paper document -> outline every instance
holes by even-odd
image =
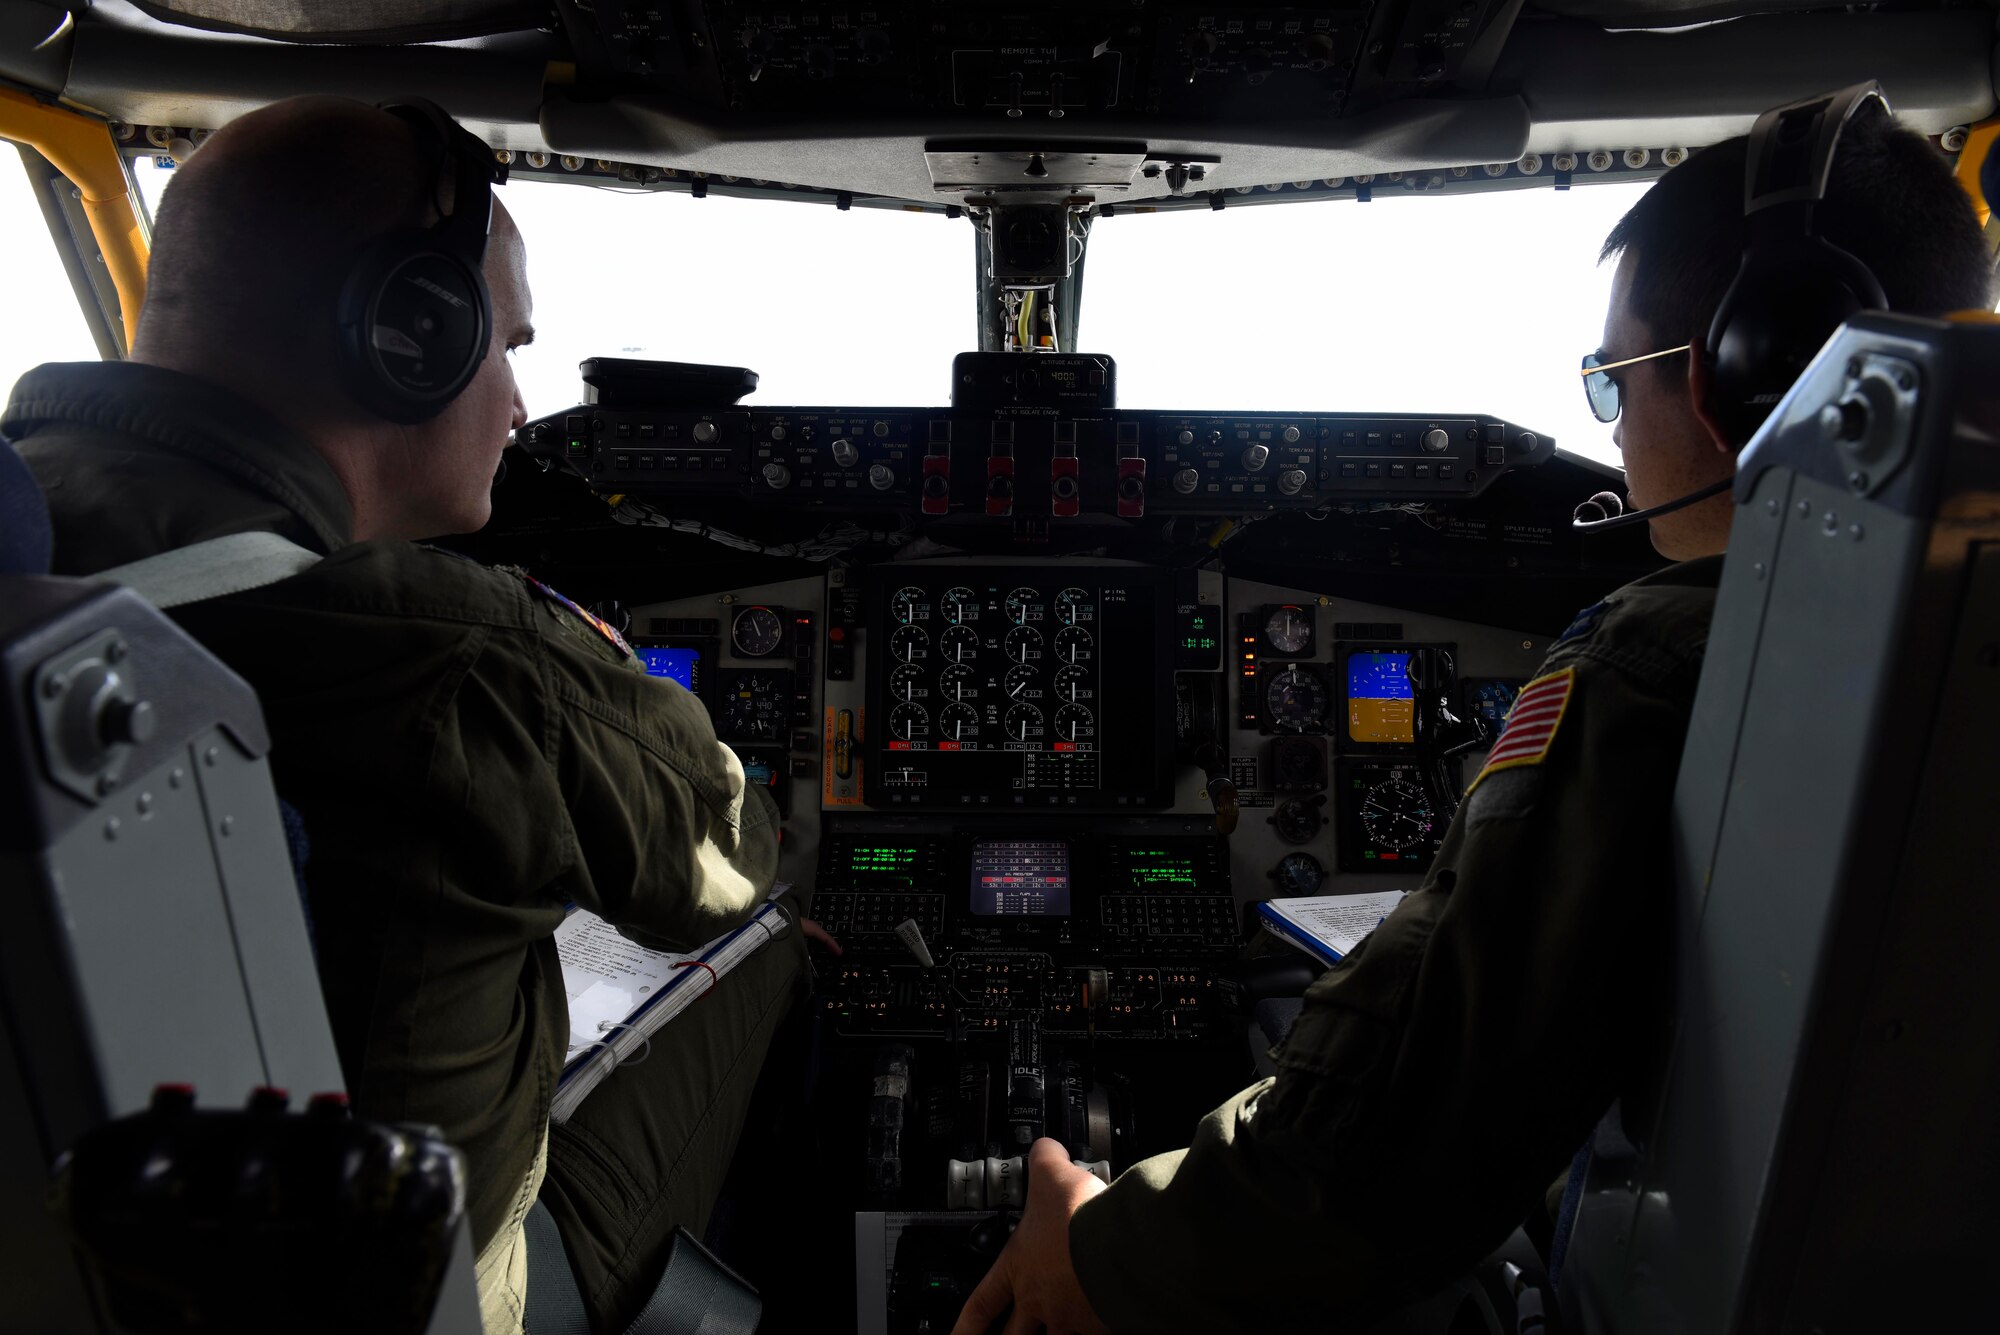
[[[742,925],[688,954],[653,951],[622,936],[612,925],[583,909],[573,910],[554,932],[569,1006],[568,1052],[550,1112],[555,1121],[565,1121],[588,1093],[622,1062],[634,1059],[667,1022],[717,985],[735,965],[790,930],[790,919],[772,902],[766,902]],[[791,887],[780,882],[767,898],[774,901]]]
[[[1403,899],[1404,891],[1387,891],[1357,894],[1303,897],[1262,902],[1256,906],[1260,920],[1268,930],[1326,963],[1334,963],[1352,951]]]

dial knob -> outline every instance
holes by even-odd
[[[1434,427],[1426,432],[1422,439],[1423,448],[1427,451],[1433,453],[1441,453],[1448,449],[1450,444],[1450,436],[1448,432],[1441,428]]]
[[[1300,429],[1295,425],[1287,425],[1281,433],[1281,438],[1285,444],[1295,444],[1301,439]]]
[[[1537,448],[1540,442],[1538,436],[1531,432],[1522,432],[1516,439],[1516,445],[1522,452],[1531,452]]]
[[[1176,442],[1182,446],[1187,446],[1192,444],[1194,440],[1194,434],[1191,429],[1183,428],[1176,434]]]
[[[791,480],[790,470],[784,464],[773,462],[764,465],[761,471],[763,479],[771,489],[782,489],[788,486]]]
[[[788,437],[788,428],[781,423],[772,425],[769,431],[769,439],[774,442],[782,442]]]
[[[1172,485],[1176,492],[1183,495],[1193,494],[1199,484],[1199,475],[1196,469],[1189,467],[1178,470],[1171,479]]]
[[[1251,445],[1243,451],[1241,462],[1245,470],[1251,472],[1261,471],[1269,460],[1269,447],[1260,443]]]
[[[1278,487],[1281,493],[1288,496],[1297,495],[1305,486],[1308,477],[1303,470],[1290,469],[1282,472],[1278,479]]]
[[[840,437],[832,443],[832,454],[837,465],[843,468],[851,468],[858,462],[859,450],[852,440]]]
[[[878,491],[886,491],[895,485],[896,477],[894,469],[888,465],[879,463],[870,466],[868,473],[869,486]]]
[[[697,443],[704,444],[714,443],[719,433],[717,425],[712,421],[705,420],[695,423],[692,433],[693,438]]]

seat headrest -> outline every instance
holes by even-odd
[[[41,489],[12,445],[4,436],[0,436],[0,575],[48,573],[52,557],[53,535],[49,514]]]

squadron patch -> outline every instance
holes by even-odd
[[[1536,679],[1523,688],[1516,700],[1503,731],[1491,750],[1484,765],[1468,790],[1468,795],[1489,774],[1516,767],[1540,764],[1546,758],[1571,697],[1576,671],[1572,666]]]
[[[1609,602],[1602,601],[1579,612],[1554,643],[1554,647],[1587,637],[1596,631],[1599,621],[1610,606]]]
[[[565,609],[601,635],[624,657],[629,659],[634,656],[633,651],[618,630],[605,621],[536,578],[523,572],[518,572],[531,589],[543,597]]]

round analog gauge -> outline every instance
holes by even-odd
[[[952,703],[944,707],[939,716],[939,730],[941,738],[949,741],[962,742],[977,736],[979,716],[971,706],[960,703]]]
[[[1094,640],[1089,631],[1080,627],[1070,626],[1059,631],[1054,642],[1054,648],[1057,659],[1068,664],[1089,663],[1095,656]]]
[[[1040,738],[1043,732],[1043,716],[1041,710],[1032,705],[1023,704],[1010,707],[1005,717],[1006,734],[1011,741],[1024,742]]]
[[[900,740],[911,741],[920,739],[928,735],[929,723],[927,711],[919,705],[906,703],[895,706],[890,713],[889,723],[892,734]]]
[[[962,625],[954,625],[944,631],[939,641],[941,654],[948,662],[959,663],[967,662],[976,657],[980,643],[978,633],[970,628]]]
[[[1407,849],[1428,839],[1434,827],[1434,815],[1431,802],[1419,786],[1405,778],[1394,777],[1377,784],[1368,790],[1359,809],[1365,834],[1370,840],[1384,848],[1396,851]]]
[[[897,628],[891,635],[890,646],[893,657],[901,663],[911,663],[928,655],[929,635],[921,626],[905,625]]]
[[[1005,640],[1005,650],[1008,660],[1018,664],[1026,664],[1042,655],[1044,640],[1040,631],[1030,626],[1020,626],[1009,631]]]
[[[1517,687],[1505,681],[1490,680],[1477,683],[1471,691],[1471,711],[1485,721],[1496,736],[1510,714],[1518,691]]]
[[[1056,608],[1058,619],[1066,626],[1073,626],[1094,620],[1094,609],[1087,591],[1079,587],[1070,587],[1062,590],[1056,597]]]
[[[1089,673],[1081,667],[1069,666],[1059,670],[1054,679],[1054,689],[1058,698],[1068,703],[1076,704],[1090,700],[1093,695]]]
[[[924,681],[924,670],[911,664],[905,664],[896,668],[891,677],[891,692],[898,701],[908,702],[916,699]]]
[[[777,649],[782,641],[783,625],[777,614],[767,607],[753,606],[738,612],[732,624],[732,641],[739,652],[748,657],[763,657]]]
[[[1031,612],[1035,614],[1033,619],[1038,619],[1041,605],[1041,595],[1038,590],[1031,587],[1021,587],[1013,590],[1006,597],[1004,606],[1010,622],[1015,625],[1025,625],[1031,618]]]
[[[1066,704],[1057,709],[1054,721],[1057,734],[1064,741],[1074,742],[1091,739],[1094,735],[1094,720],[1090,710],[1080,705]]]
[[[947,590],[943,597],[943,616],[955,625],[978,619],[980,608],[978,596],[970,587],[958,586]]]
[[[898,625],[908,625],[916,619],[917,608],[926,604],[927,594],[922,588],[911,586],[899,589],[893,596],[891,602],[891,617]]]
[[[1324,868],[1311,853],[1300,852],[1286,855],[1271,874],[1277,882],[1280,894],[1290,896],[1315,894],[1325,878]]]
[[[1304,652],[1311,642],[1313,627],[1312,615],[1304,608],[1296,605],[1284,605],[1273,610],[1266,623],[1264,633],[1267,643],[1278,652],[1286,654],[1298,654]]]
[[[1270,722],[1276,728],[1298,732],[1320,725],[1324,719],[1327,702],[1326,688],[1317,675],[1297,668],[1291,668],[1271,678],[1265,686],[1265,701]]]
[[[1324,822],[1324,818],[1317,801],[1310,802],[1298,799],[1288,799],[1279,805],[1271,820],[1280,838],[1289,843],[1303,845],[1317,837]]]
[[[1005,693],[1010,700],[1023,701],[1040,697],[1041,692],[1037,687],[1037,676],[1034,669],[1023,666],[1017,666],[1009,669],[1004,679]]]
[[[955,663],[944,670],[939,679],[939,691],[946,700],[961,701],[976,698],[978,693],[977,679],[972,669]]]

